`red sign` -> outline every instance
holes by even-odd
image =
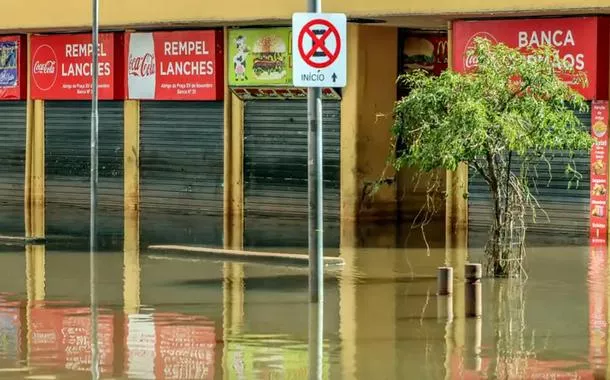
[[[314,19],[305,24],[299,33],[298,44],[299,53],[306,64],[314,68],[325,68],[334,63],[339,56],[341,49],[341,41],[339,33],[335,26],[325,19]],[[326,47],[326,40],[332,35],[336,42],[335,47],[332,52]],[[312,59],[318,52],[320,50],[325,59],[321,61],[315,61]],[[313,43],[311,47],[305,47],[305,35],[309,35]],[[322,34],[318,35],[317,31],[319,26],[327,28]]]
[[[126,49],[127,80],[126,86],[129,99],[180,100],[219,100],[223,98],[224,92],[223,82],[224,78],[223,43],[222,32],[214,30],[206,31],[189,31],[134,33],[127,34]]]
[[[25,83],[27,59],[26,48],[26,38],[23,36],[0,36],[0,100],[21,100],[26,98],[27,94],[27,90]]]
[[[468,57],[467,52],[473,47],[474,39],[480,37],[486,38],[495,43],[503,43],[510,47],[525,49],[529,47],[535,48],[544,45],[553,45],[558,51],[560,56],[578,71],[585,72],[588,78],[589,84],[585,89],[580,86],[575,88],[588,99],[608,99],[608,62],[609,48],[608,23],[606,18],[596,17],[574,17],[571,18],[525,19],[474,21],[457,21],[453,23],[453,67],[455,71],[463,72],[475,67],[477,63],[475,57]]]
[[[608,101],[593,101],[591,109],[591,134],[595,141],[591,154],[590,197],[590,237],[592,245],[605,244],[607,240],[608,224],[608,162]]]
[[[91,98],[92,70],[92,38],[90,34],[76,34],[72,35],[45,35],[31,36],[31,76],[30,81],[31,97],[35,99],[56,100],[78,100]],[[99,79],[99,99],[106,100],[123,99],[122,36],[114,33],[104,33],[99,35],[99,63],[98,67]]]

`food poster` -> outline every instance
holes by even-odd
[[[278,28],[250,29],[234,29],[229,31],[229,58],[228,77],[230,86],[292,86],[292,70],[291,43],[292,33],[290,27],[282,27]]]
[[[592,121],[591,134],[595,141],[591,154],[590,197],[590,244],[595,245],[606,244],[607,240],[607,210],[608,196],[607,192],[608,186],[608,101],[593,101],[591,109],[591,123]]]
[[[402,30],[399,39],[399,50],[398,55],[400,60],[398,69],[399,75],[411,72],[418,69],[426,71],[430,75],[437,76],[448,69],[448,39],[446,33],[433,32],[425,33]],[[408,95],[408,89],[400,83],[397,90],[399,99]]]
[[[412,33],[404,32],[400,38],[401,44],[401,65],[399,68],[403,74],[418,69],[422,69],[432,75],[439,75],[448,68],[448,41],[446,33]]]

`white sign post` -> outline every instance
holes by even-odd
[[[309,260],[309,281],[310,303],[319,305],[319,312],[321,313],[323,302],[323,181],[323,136],[322,88],[346,86],[347,63],[346,54],[346,38],[347,22],[345,14],[321,14],[321,0],[308,0],[308,9],[311,13],[294,13],[292,31],[293,39],[293,86],[298,87],[306,87],[308,91],[307,113],[308,121],[308,238]],[[317,357],[311,354],[310,358]]]
[[[346,44],[347,22],[345,14],[327,13],[294,13],[292,23],[293,49],[292,53],[293,59],[293,83],[295,87],[345,87],[347,76],[347,65]]]

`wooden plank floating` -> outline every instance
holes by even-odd
[[[0,235],[0,243],[12,243],[33,244],[41,244],[46,242],[46,238],[30,238],[22,236],[14,236]]]
[[[199,247],[175,245],[151,245],[148,249],[169,254],[177,254],[182,257],[201,258],[223,258],[234,259],[239,261],[262,262],[281,262],[306,265],[310,262],[308,255],[270,252],[235,250],[216,248]],[[324,257],[323,262],[325,266],[344,266],[344,259],[337,257]]]

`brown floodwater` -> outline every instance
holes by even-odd
[[[464,319],[464,289],[458,271],[453,297],[436,296],[436,268],[448,262],[459,269],[467,260],[481,261],[481,250],[451,250],[440,248],[404,248],[395,237],[384,237],[371,229],[366,243],[350,244],[343,235],[341,249],[329,249],[327,255],[342,256],[346,266],[326,274],[323,309],[309,305],[307,268],[180,258],[148,251],[143,243],[142,252],[107,249],[92,256],[84,248],[66,243],[31,246],[0,244],[0,379],[88,379],[92,378],[175,379],[488,379],[602,379],[608,374],[608,262],[605,251],[582,247],[533,247],[528,250],[528,281],[483,279],[483,318]],[[263,248],[276,251],[307,252],[302,248]]]

